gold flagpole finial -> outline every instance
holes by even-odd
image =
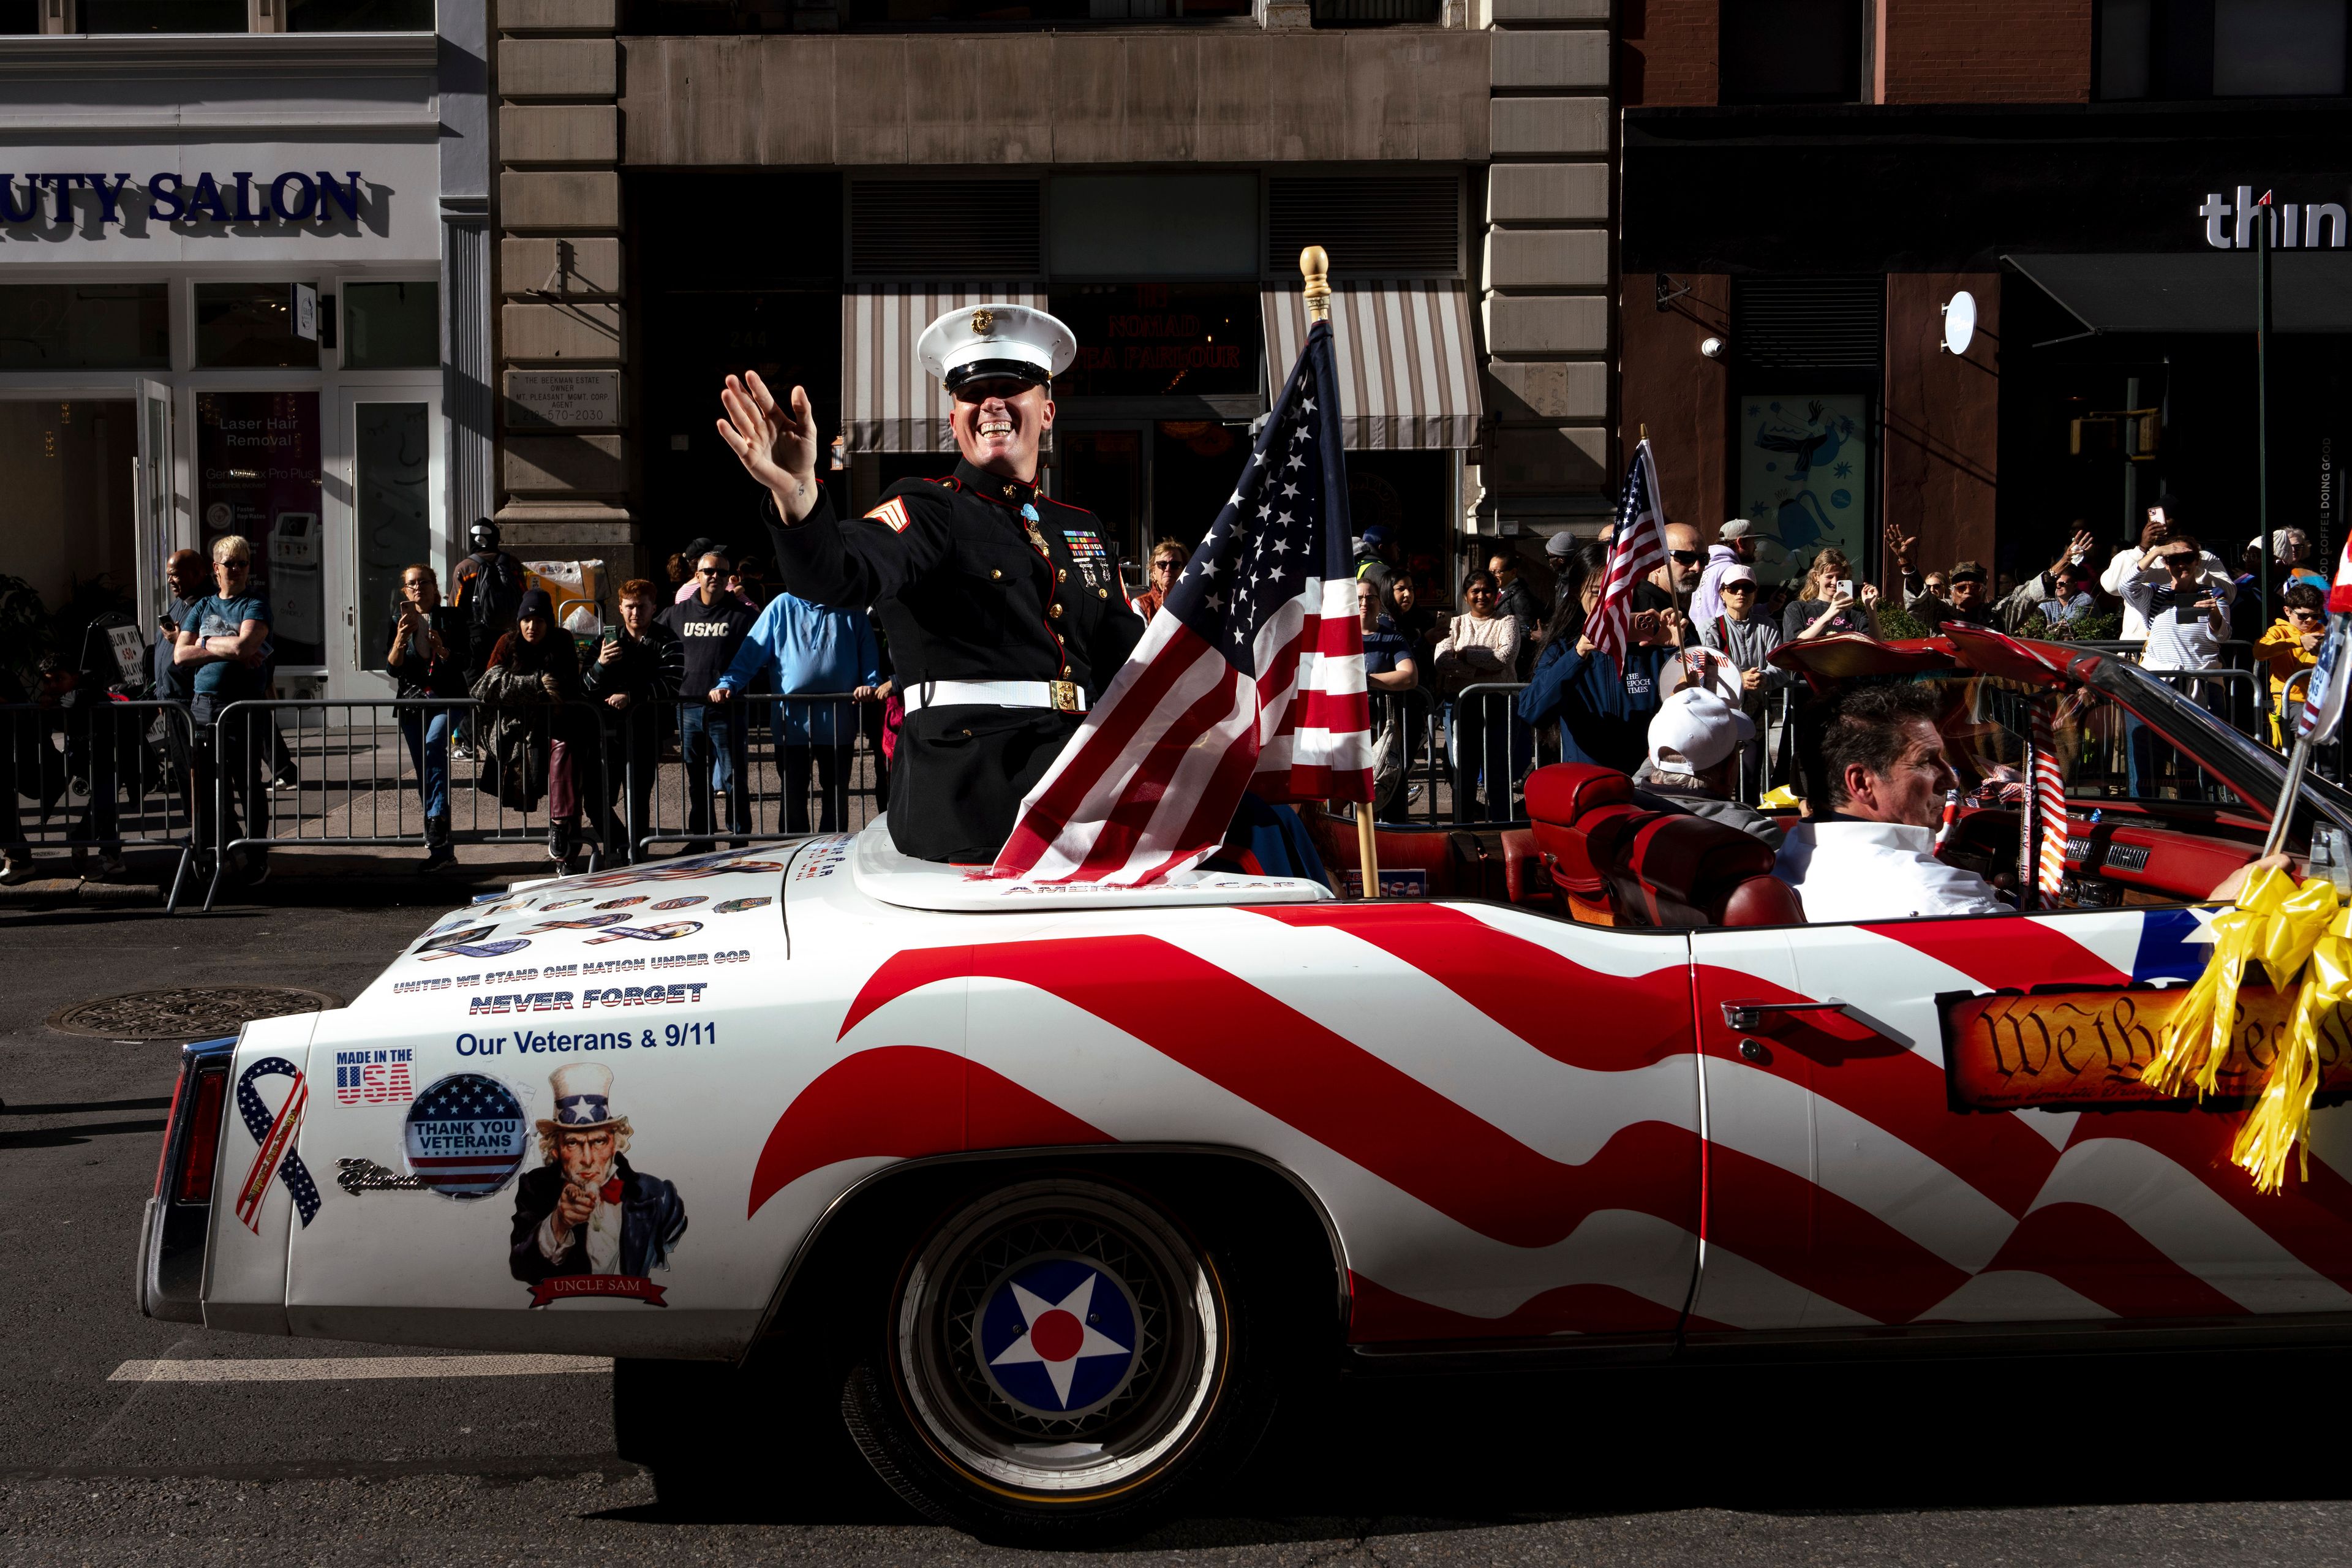
[[[1310,323],[1329,321],[1331,290],[1328,282],[1329,259],[1325,249],[1318,246],[1308,246],[1301,251],[1299,264],[1304,279],[1303,295]]]

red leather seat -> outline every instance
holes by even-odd
[[[1631,779],[1614,770],[1587,763],[1562,763],[1531,772],[1525,785],[1532,837],[1576,919],[1586,922],[1667,928],[1802,923],[1804,916],[1795,890],[1771,875],[1774,852],[1755,837],[1706,817],[1643,809],[1633,804]]]
[[[1632,784],[1623,773],[1590,763],[1559,763],[1538,769],[1529,773],[1524,787],[1533,840],[1552,879],[1565,895],[1572,917],[1586,923],[1613,924],[1605,881],[1593,853],[1593,836],[1597,831],[1605,841],[1613,837],[1617,822],[1641,814],[1632,804]]]
[[[1659,928],[1801,924],[1805,919],[1796,890],[1772,875],[1775,853],[1760,840],[1727,825],[1694,815],[1645,812],[1611,835],[1606,854],[1597,857],[1619,924]]]

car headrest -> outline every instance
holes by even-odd
[[[1585,813],[1604,805],[1630,804],[1633,787],[1630,777],[1617,770],[1591,763],[1556,763],[1533,770],[1525,780],[1524,794],[1529,817],[1534,821],[1571,826]]]
[[[1625,825],[1605,848],[1597,839],[1591,846],[1594,860],[1608,885],[1622,923],[1667,928],[1722,925],[1732,896],[1755,879],[1771,879],[1775,852],[1760,840],[1732,826],[1702,816],[1664,812],[1645,814]],[[1748,900],[1755,904],[1765,896],[1761,889]]]

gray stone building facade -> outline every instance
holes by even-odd
[[[1359,524],[1392,520],[1442,603],[1481,535],[1534,534],[1605,515],[1614,482],[1612,31],[1607,0],[1320,0],[1187,16],[1182,0],[1093,0],[1076,19],[957,25],[958,0],[825,7],[580,0],[493,0],[488,45],[495,122],[497,515],[523,555],[600,557],[616,570],[648,571],[697,533],[760,553],[749,489],[710,432],[719,374],[744,366],[806,384],[839,445],[841,500],[859,507],[893,477],[941,468],[938,394],[912,368],[910,336],[930,311],[983,297],[1034,300],[1066,316],[1093,352],[1062,384],[1049,483],[1102,515],[1123,554],[1206,528],[1269,385],[1286,373],[1298,247],[1319,242],[1333,258]]]

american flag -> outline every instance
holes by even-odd
[[[991,874],[1034,881],[1141,884],[1191,868],[1216,849],[1245,790],[1272,800],[1370,799],[1371,751],[1361,637],[1349,543],[1348,493],[1329,324],[1317,323],[1260,434],[1240,481],[1133,652],[1045,776],[1031,791]]]
[[[1634,597],[1640,584],[1666,562],[1663,505],[1658,496],[1654,458],[1647,439],[1640,440],[1623,486],[1601,596],[1584,635],[1622,665],[1631,641]]]

